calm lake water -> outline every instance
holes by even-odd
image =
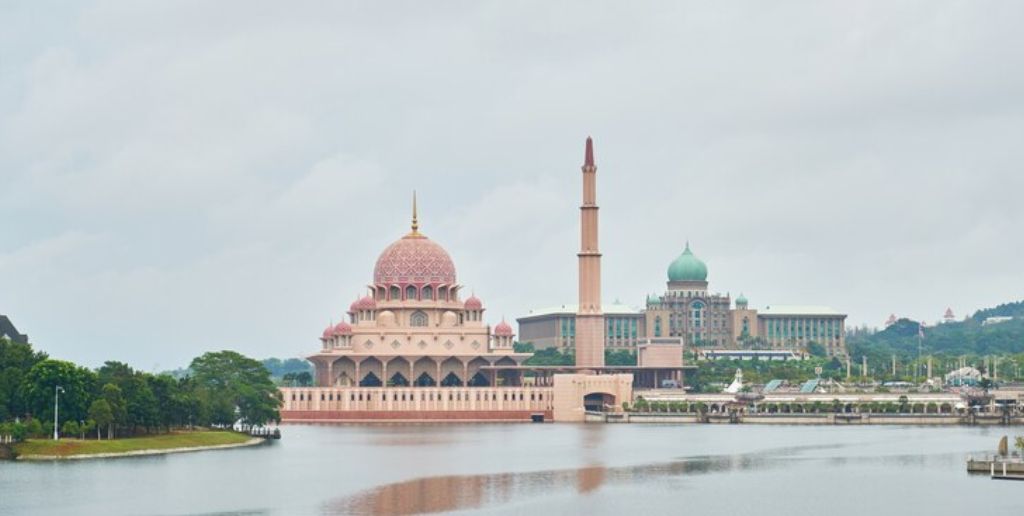
[[[813,515],[916,514],[1021,514],[1024,509],[1024,482],[997,481],[964,473],[965,456],[994,450],[1000,435],[1024,429],[947,427],[762,427],[750,425],[511,425],[375,426],[284,426],[284,439],[267,446],[164,456],[60,463],[0,463],[0,515],[338,514],[453,512],[500,514],[759,514]]]

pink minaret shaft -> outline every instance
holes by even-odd
[[[588,137],[586,143],[585,158],[583,168],[583,201],[581,207],[581,249],[578,254],[579,276],[579,306],[576,318],[576,334],[575,338],[576,358],[576,365],[580,367],[604,367],[604,342],[605,324],[601,306],[601,256],[598,246],[598,207],[596,203],[596,167],[594,163],[592,138]]]

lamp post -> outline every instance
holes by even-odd
[[[59,406],[58,401],[59,393],[65,391],[60,385],[55,386],[54,417],[54,429],[53,440],[59,440],[59,432],[58,422]]]

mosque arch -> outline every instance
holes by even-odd
[[[437,363],[429,357],[424,356],[414,360],[412,376],[415,380],[416,386],[436,386],[438,381],[437,375],[438,371]]]
[[[446,384],[445,381],[448,380],[449,375],[455,374],[459,381],[458,385],[463,385],[465,381],[463,377],[464,371],[464,365],[462,361],[455,357],[450,357],[440,362],[440,371],[439,378],[441,378],[440,384],[443,386],[451,386],[451,384]]]
[[[421,295],[422,300],[433,300],[434,296],[433,287],[427,285],[422,288]]]
[[[477,356],[468,363],[467,372],[469,379],[466,385],[473,386],[489,386],[490,384],[489,374],[482,372],[481,368],[489,366],[490,362],[482,357]],[[482,379],[482,384],[480,381]]]
[[[584,409],[588,411],[603,412],[613,409],[616,404],[616,398],[613,394],[602,392],[593,392],[588,394],[584,395],[583,400]]]
[[[330,386],[341,386],[345,387],[355,385],[356,381],[356,370],[354,361],[350,358],[346,357],[342,357],[332,363],[331,369],[333,377],[330,381]]]
[[[443,379],[440,386],[447,387],[461,387],[463,384],[462,379],[454,372],[449,372]]]
[[[360,387],[381,387],[382,383],[379,377],[373,372],[368,372],[360,383]]]
[[[359,386],[368,387],[379,387],[382,383],[381,379],[383,376],[383,364],[377,357],[369,357],[359,364],[360,373]],[[366,379],[372,375],[373,379],[368,383]]]
[[[438,300],[443,301],[448,301],[448,289],[446,286],[442,286],[438,288]]]
[[[476,372],[475,374],[471,373],[471,377],[468,383],[467,381],[467,386],[472,387],[490,387],[490,381],[488,377],[482,372]]]
[[[401,291],[398,286],[392,285],[389,290],[389,300],[394,301],[400,300],[401,296]]]
[[[401,387],[409,387],[409,381],[406,377],[401,371],[398,371],[392,374],[388,380],[388,386]]]
[[[406,287],[405,294],[405,300],[417,300],[417,291],[415,286],[410,285]]]
[[[417,310],[411,314],[410,319],[410,326],[415,327],[424,327],[428,326],[429,319],[426,313],[420,310]]]
[[[408,359],[402,356],[397,356],[388,360],[387,364],[388,386],[408,386],[411,378],[413,378],[411,370],[411,364]],[[400,374],[402,383],[395,383],[392,381],[396,374]]]

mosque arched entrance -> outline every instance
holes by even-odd
[[[584,396],[583,402],[584,408],[587,411],[601,412],[611,410],[615,405],[616,400],[614,395],[608,393],[598,392],[594,392]]]

